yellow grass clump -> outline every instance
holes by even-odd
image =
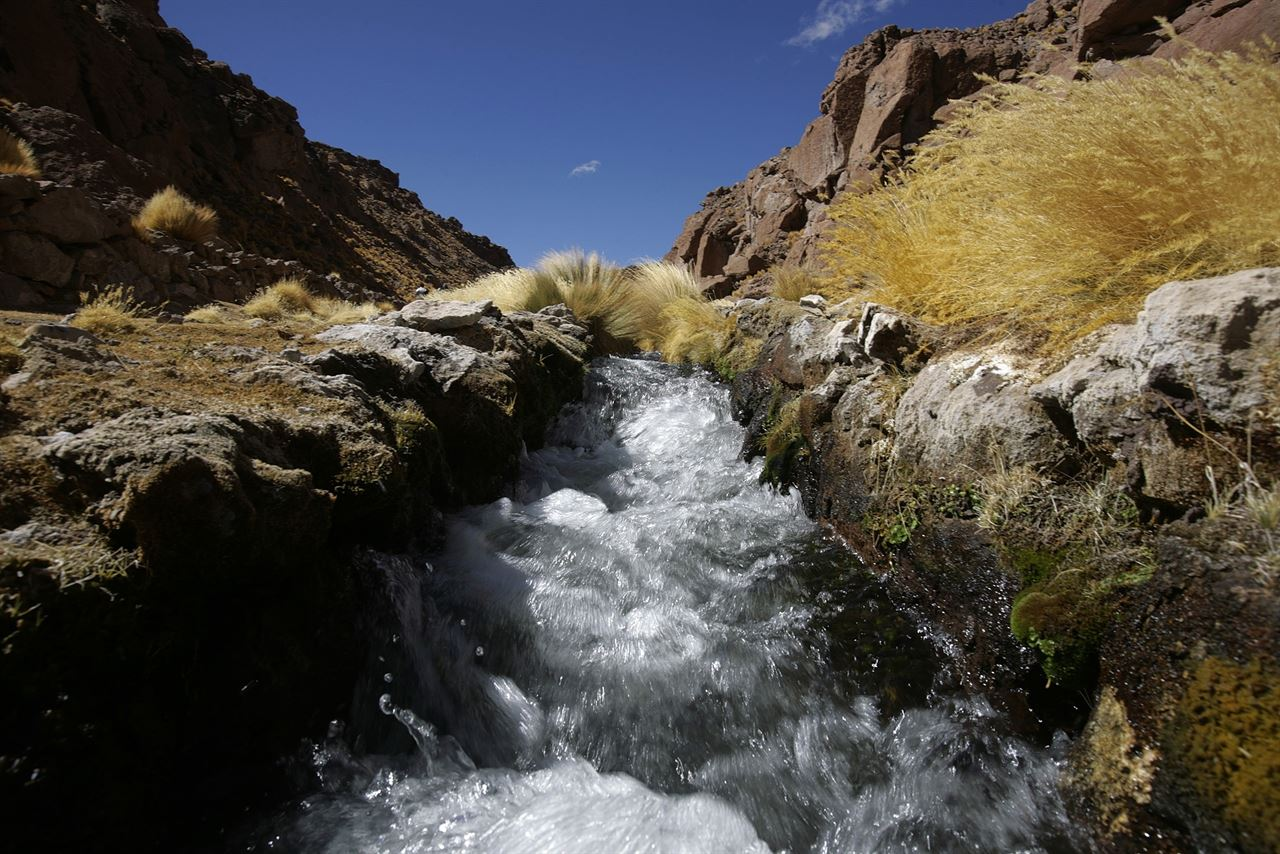
[[[993,84],[989,95],[959,109],[955,118],[926,138],[910,163],[883,187],[863,195],[847,194],[831,208],[837,226],[824,244],[825,262],[843,288],[934,322],[1028,336],[1050,344],[1065,344],[1109,322],[1130,320],[1148,292],[1166,282],[1280,263],[1280,82],[1280,67],[1270,60],[1266,47],[1218,55],[1192,49],[1182,60],[1133,63],[1108,80],[1070,82],[1044,77],[1031,85]]]
[[[565,304],[581,322],[589,324],[596,338],[596,348],[602,352],[623,352],[634,349],[661,351],[670,359],[677,361],[710,361],[714,356],[704,359],[689,359],[690,354],[706,354],[712,340],[722,340],[725,318],[704,300],[693,276],[685,267],[663,262],[646,262],[625,270],[593,253],[572,250],[546,255],[534,269],[516,269],[490,274],[464,287],[435,291],[427,298],[441,300],[467,300],[490,299],[503,311],[536,311],[550,305]],[[709,325],[715,328],[714,336],[701,327]]]
[[[12,174],[37,179],[42,178],[42,173],[34,151],[29,143],[6,130],[0,128],[0,174]]]
[[[131,296],[123,287],[113,287],[94,295],[86,293],[80,294],[82,306],[75,314],[71,321],[71,325],[99,335],[116,335],[134,331],[138,326],[144,307]]]
[[[812,272],[804,269],[793,267],[779,267],[770,271],[772,279],[771,294],[776,298],[792,301],[798,301],[805,296],[813,294],[825,295],[824,286]]]
[[[135,231],[145,239],[153,231],[159,231],[179,239],[200,243],[213,239],[217,235],[218,217],[213,209],[195,202],[171,185],[151,196],[133,220]]]
[[[244,306],[225,304],[209,305],[194,310],[185,316],[188,321],[200,323],[242,325],[253,319],[257,319],[273,323],[291,323],[311,327],[363,322],[391,308],[389,305],[380,305],[370,302],[358,304],[343,300],[315,295],[298,279],[284,279],[254,295]]]

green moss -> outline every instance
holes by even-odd
[[[1006,566],[1012,570],[1028,586],[1042,582],[1056,575],[1065,563],[1065,550],[1045,548],[1034,545],[1011,545],[1002,549],[1002,557]]]
[[[1246,851],[1280,851],[1280,675],[1275,662],[1255,659],[1243,666],[1224,659],[1210,657],[1201,662],[1191,679],[1170,726],[1167,755],[1180,783],[1194,797],[1194,808],[1205,810],[1236,838],[1237,846]]]
[[[717,375],[727,382],[731,382],[740,374],[754,367],[763,349],[764,343],[762,339],[746,335],[735,335],[726,351],[714,360],[712,366]]]
[[[793,479],[796,464],[808,455],[808,445],[801,429],[799,420],[800,398],[795,398],[778,407],[779,396],[776,392],[768,427],[761,441],[765,456],[765,463],[759,481],[772,485],[786,493]]]

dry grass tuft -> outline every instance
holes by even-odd
[[[121,287],[114,287],[92,296],[87,293],[80,294],[82,307],[78,310],[71,321],[71,325],[99,335],[117,335],[127,333],[137,329],[145,307],[135,300],[130,293]]]
[[[148,200],[133,221],[135,231],[146,240],[152,230],[162,232],[174,238],[200,243],[210,240],[217,236],[218,218],[214,209],[194,202],[171,185],[155,194]]]
[[[579,320],[590,325],[596,337],[596,348],[603,352],[620,352],[636,348],[662,352],[669,360],[708,363],[720,354],[710,350],[723,345],[733,324],[703,298],[693,275],[682,266],[661,262],[646,262],[625,271],[595,254],[574,250],[546,255],[535,269],[514,269],[492,274],[461,288],[435,291],[427,298],[441,300],[491,299],[502,311],[535,311],[550,305],[565,303]]]
[[[227,304],[208,305],[194,310],[186,315],[187,321],[210,324],[243,325],[254,319],[275,323],[290,323],[310,328],[325,327],[340,324],[364,322],[390,307],[367,302],[359,304],[313,294],[301,280],[291,278],[282,280],[254,295],[243,307]]]
[[[42,178],[42,172],[35,154],[29,143],[21,139],[4,129],[0,129],[0,174],[12,174],[37,179]]]
[[[733,318],[724,314],[715,306],[700,298],[690,297],[680,297],[665,308],[662,313],[662,331],[658,348],[666,361],[680,363],[691,363],[710,367],[724,352],[735,326]]]
[[[868,194],[843,196],[831,209],[837,226],[825,244],[825,258],[835,280],[863,295],[937,323],[1019,334],[1061,346],[1109,322],[1130,320],[1148,292],[1166,282],[1280,263],[1280,206],[1273,188],[1280,185],[1280,67],[1270,61],[1266,47],[1219,55],[1193,50],[1180,61],[1145,61],[1108,80],[1068,82],[1046,77],[1029,85],[995,84],[988,96],[960,108],[955,118],[928,137],[910,163],[885,186]]]
[[[773,281],[770,293],[776,298],[792,301],[798,301],[805,296],[813,294],[825,295],[825,287],[812,272],[804,269],[792,267],[779,267],[770,271]]]

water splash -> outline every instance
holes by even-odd
[[[936,648],[842,547],[823,538],[795,502],[757,486],[758,468],[737,460],[742,431],[731,419],[726,392],[706,379],[653,361],[608,359],[594,366],[585,400],[558,420],[547,447],[525,459],[521,482],[510,498],[464,511],[449,521],[448,546],[427,568],[400,557],[380,560],[397,618],[396,702],[384,693],[377,705],[407,731],[418,748],[413,757],[373,757],[275,835],[309,851],[755,851],[1070,850],[1075,846],[1055,786],[1055,756],[1006,734],[1000,718],[983,700],[952,692]]]

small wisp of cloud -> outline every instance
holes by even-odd
[[[571,170],[570,177],[578,177],[593,174],[599,170],[601,163],[599,160],[591,160],[577,166]]]
[[[801,31],[784,43],[789,46],[807,47],[835,36],[841,35],[859,21],[874,13],[884,13],[901,0],[821,0],[813,17]]]

